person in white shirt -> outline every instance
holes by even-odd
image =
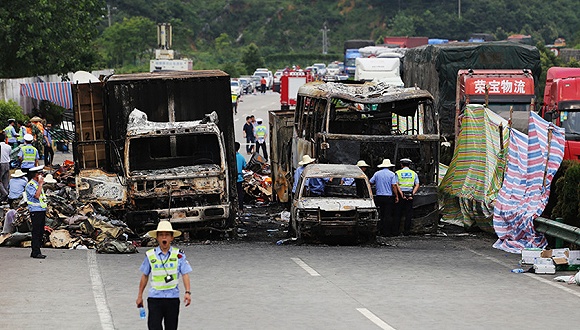
[[[0,133],[0,150],[0,201],[3,201],[7,199],[9,193],[8,191],[9,187],[10,173],[10,155],[12,148],[11,146],[5,143],[5,133]]]

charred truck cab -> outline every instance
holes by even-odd
[[[412,233],[428,233],[437,231],[438,213],[437,190],[440,139],[437,114],[433,108],[433,97],[429,92],[416,88],[404,88],[389,86],[384,83],[367,82],[363,84],[326,82],[313,82],[303,85],[299,90],[296,108],[292,122],[284,112],[271,112],[271,125],[278,125],[272,132],[281,136],[272,137],[273,150],[292,150],[288,153],[282,152],[272,155],[273,185],[275,189],[292,189],[292,175],[303,155],[308,154],[320,163],[337,164],[356,164],[358,160],[365,160],[370,166],[365,174],[370,178],[384,158],[388,158],[397,165],[402,158],[411,158],[420,181],[420,188],[414,198],[414,215]],[[292,139],[286,138],[287,132],[282,126],[286,123],[293,124]],[[282,202],[292,194],[277,192],[278,197]]]
[[[77,139],[73,145],[77,188],[80,200],[98,203],[125,216],[125,220],[130,227],[141,231],[163,219],[169,220],[177,227],[194,229],[200,227],[225,228],[232,227],[237,205],[237,194],[234,182],[237,176],[234,148],[233,118],[231,110],[229,76],[221,71],[191,71],[187,72],[160,72],[110,76],[103,82],[73,85],[75,125]]]

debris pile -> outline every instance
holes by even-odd
[[[267,203],[272,201],[272,182],[270,168],[263,157],[258,153],[254,153],[250,159],[246,167],[246,171],[244,175],[244,181],[242,185],[246,195],[247,196],[257,202]]]
[[[112,214],[97,202],[85,204],[79,203],[74,186],[74,163],[66,160],[63,165],[50,172],[58,182],[54,184],[46,184],[44,188],[48,203],[44,236],[45,247],[76,249],[95,249],[100,253],[137,253],[136,247],[143,244],[150,245],[150,240],[142,241],[123,221],[112,219]],[[19,204],[13,202],[16,212],[12,225],[14,232],[0,234],[0,246],[15,246],[26,247],[30,246],[32,225],[29,212],[26,203],[21,200]],[[5,204],[1,213],[3,224],[4,216],[11,206]]]

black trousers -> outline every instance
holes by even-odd
[[[31,245],[32,249],[31,256],[36,256],[42,254],[40,249],[42,245],[43,241],[44,228],[45,224],[45,211],[35,211],[30,213],[32,224],[32,240]]]
[[[180,301],[179,298],[147,298],[148,306],[148,310],[149,314],[148,319],[148,330],[176,330],[178,326],[178,321]],[[164,326],[162,326],[162,320]]]
[[[246,137],[246,143],[247,141],[246,150],[248,154],[253,152],[255,140],[255,138]]]
[[[413,214],[413,199],[399,199],[399,205],[396,210],[396,219],[397,223],[400,223],[402,217],[405,216],[404,228],[404,232],[407,236],[410,232]]]
[[[376,204],[379,209],[379,233],[383,236],[394,236],[398,235],[399,228],[399,223],[395,223],[393,215],[394,207],[394,196],[377,195],[374,199]]]
[[[44,162],[45,166],[53,165],[52,164],[54,156],[54,152],[51,145],[45,145],[44,148]]]
[[[263,152],[263,154],[260,154],[266,159],[264,160],[268,161],[268,155],[266,143],[265,139],[263,143],[258,142],[258,140],[256,140],[256,152],[260,153],[260,148],[262,148]]]

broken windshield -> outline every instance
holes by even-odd
[[[184,166],[205,165],[216,165],[220,166],[222,162],[220,145],[216,134],[191,134],[187,135],[176,135],[145,137],[135,138],[130,140],[129,149],[129,171],[156,170],[170,169]]]

